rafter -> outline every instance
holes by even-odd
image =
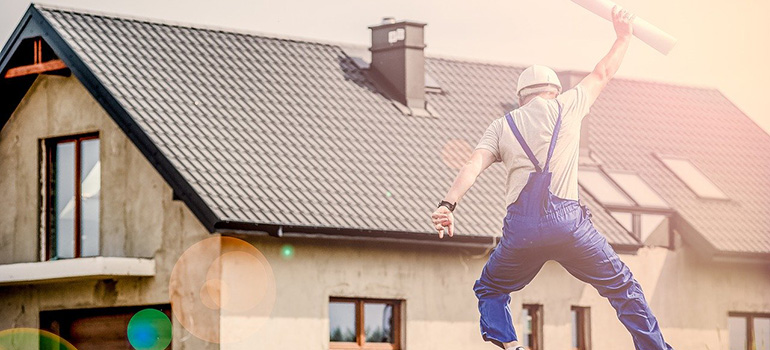
[[[33,64],[16,67],[8,69],[4,77],[7,78],[12,78],[29,75],[61,70],[67,68],[66,64],[61,59],[55,59],[44,62],[42,62],[42,46],[43,44],[42,39],[36,39],[33,43]]]

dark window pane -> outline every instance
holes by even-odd
[[[345,342],[356,342],[356,317],[355,302],[330,302],[329,307],[330,340],[330,341]]]
[[[81,256],[99,256],[99,204],[100,182],[99,139],[82,140],[81,147],[81,173],[80,171],[81,193]]]
[[[54,194],[55,202],[54,206],[55,212],[54,224],[55,230],[55,255],[59,258],[73,258],[75,255],[74,239],[75,235],[74,223],[75,213],[75,142],[57,143],[55,153],[55,175]]]
[[[371,303],[366,303],[364,306],[364,331],[366,339],[366,342],[379,343],[393,343],[394,336],[393,333],[394,324],[393,313],[393,305],[389,304]]]
[[[770,318],[753,317],[753,324],[755,347],[756,350],[770,350]]]
[[[729,317],[728,322],[729,334],[730,350],[748,350],[747,333],[747,319],[744,317]]]

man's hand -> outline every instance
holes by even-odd
[[[635,16],[624,9],[616,5],[612,10],[612,20],[615,31],[618,38],[625,39],[630,39],[633,34],[633,28],[632,24]]]
[[[452,238],[454,231],[454,222],[453,213],[449,209],[444,206],[439,206],[434,212],[431,217],[433,224],[439,235],[439,238],[443,238],[444,234],[445,227],[449,228],[448,229],[448,235]]]

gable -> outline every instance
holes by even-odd
[[[100,146],[99,158],[101,172],[99,190],[99,209],[100,255],[111,257],[153,257],[163,244],[163,237],[170,234],[181,237],[191,234],[205,234],[205,229],[181,202],[173,200],[171,188],[106,112],[75,77],[40,75],[36,79],[0,132],[0,194],[0,203],[5,209],[0,212],[0,264],[40,261],[42,244],[40,210],[43,199],[41,183],[45,161],[41,156],[44,141],[53,138],[90,134],[98,135]],[[185,228],[188,232],[179,232],[180,222],[191,222]]]

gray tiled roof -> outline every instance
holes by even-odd
[[[432,234],[429,216],[457,173],[456,164],[445,160],[460,156],[477,142],[486,127],[514,102],[513,85],[522,67],[426,57],[426,70],[444,91],[426,97],[440,117],[436,119],[406,117],[378,92],[340,46],[88,14],[36,6],[171,163],[220,221],[377,230]],[[768,237],[770,138],[716,90],[623,80],[615,80],[592,108],[592,148],[613,168],[638,171],[717,250],[770,253]],[[489,168],[466,195],[456,211],[458,236],[499,236],[505,209],[503,196],[504,168],[498,164]],[[694,160],[733,200],[728,202],[701,201],[650,155],[653,151],[678,154]],[[581,189],[581,199],[592,208],[597,226],[613,244],[632,245],[637,241]]]
[[[738,253],[770,253],[770,136],[717,90],[629,80],[612,81],[593,108],[591,114],[592,150],[596,151],[607,168],[636,171],[671,204],[680,218],[718,251]],[[721,189],[725,192],[730,200],[701,199],[662,163],[654,154],[674,155],[687,158]]]

